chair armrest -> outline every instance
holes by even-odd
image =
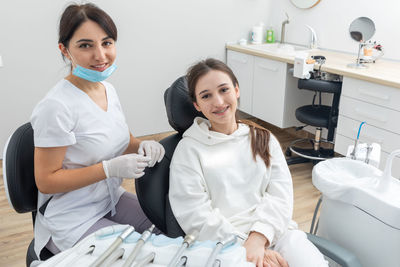
[[[309,240],[319,249],[321,253],[335,261],[337,263],[344,267],[362,267],[362,266],[359,260],[353,253],[342,247],[330,241],[312,234],[306,233]]]

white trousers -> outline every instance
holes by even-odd
[[[328,262],[324,258],[322,253],[307,239],[307,235],[302,231],[298,230],[287,230],[285,234],[279,239],[277,241],[274,247],[271,248],[281,254],[283,258],[287,261],[290,267],[328,267]]]

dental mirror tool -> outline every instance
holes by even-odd
[[[174,256],[171,261],[168,265],[167,267],[176,267],[185,249],[189,247],[193,244],[197,237],[198,233],[197,231],[196,231],[191,234],[186,235],[181,246]]]
[[[126,260],[122,267],[130,267],[139,253],[139,252],[143,245],[144,245],[151,235],[151,234],[155,227],[154,223],[149,229],[145,230],[137,242],[133,250]]]
[[[207,267],[211,267],[215,266],[217,256],[222,249],[232,244],[236,243],[237,239],[236,235],[232,235],[230,236],[224,240],[218,242],[210,255],[207,262],[205,266]],[[218,259],[217,261],[219,261]]]
[[[102,254],[89,266],[92,267],[96,267],[98,266],[114,252],[128,236],[134,232],[134,227],[130,226],[128,226]]]

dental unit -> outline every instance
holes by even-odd
[[[128,236],[134,232],[134,227],[130,226],[128,226],[103,253],[103,254],[98,257],[90,266],[91,267],[95,267],[99,266],[115,251]]]
[[[125,250],[126,249],[120,248],[117,249],[111,253],[111,255],[99,266],[103,267],[107,267],[110,266],[119,259],[121,259],[124,254]]]
[[[391,172],[393,159],[400,155],[400,149],[394,151],[388,156],[385,168],[383,172],[374,166],[363,161],[346,158],[334,158],[319,163],[312,169],[312,182],[322,194],[322,204],[318,224],[317,235],[332,241],[354,253],[364,267],[387,266],[399,266],[400,260],[400,180],[393,177]]]
[[[142,258],[135,266],[136,267],[143,267],[150,263],[152,263],[154,259],[156,254],[153,252],[150,253]]]
[[[181,246],[176,253],[168,265],[168,267],[176,267],[184,251],[193,244],[197,237],[197,233],[193,233],[191,234],[187,234],[185,237]]]
[[[235,243],[236,243],[237,239],[236,235],[232,235],[228,237],[228,238],[217,243],[214,249],[208,259],[207,264],[206,262],[206,267],[211,267],[215,266],[217,254],[218,255],[222,249],[226,247]]]
[[[177,267],[179,267],[186,266],[187,260],[187,256],[182,256],[178,262],[176,266]]]
[[[377,143],[373,143],[369,144],[365,143],[359,143],[359,139],[361,131],[362,126],[367,124],[364,120],[359,126],[356,139],[355,140],[354,145],[349,146],[347,152],[346,157],[351,159],[354,160],[360,160],[365,162],[366,163],[378,168],[379,167],[381,150],[381,146]]]
[[[133,250],[126,260],[123,266],[124,267],[130,267],[136,258],[140,251],[143,246],[149,238],[155,227],[153,224],[149,229],[145,230],[137,242]]]

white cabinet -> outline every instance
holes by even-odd
[[[360,134],[360,142],[374,143],[380,143],[382,152],[381,157],[380,169],[383,170],[388,155],[394,150],[400,148],[400,126],[399,122],[400,114],[400,89],[394,88],[352,78],[344,77],[343,82],[339,111],[339,117],[335,143],[335,151],[341,154],[345,155],[347,151],[347,147],[353,144],[354,140],[357,136],[359,126],[362,121],[366,121],[366,125],[363,126]],[[395,178],[400,178],[400,158],[396,158],[393,163],[392,174]]]
[[[240,96],[239,109],[249,114],[252,114],[252,106],[253,90],[252,92],[253,84],[253,75],[254,57],[250,55],[245,54],[232,51],[229,51],[227,57],[228,64],[234,73],[239,82],[240,90]]]
[[[233,71],[238,79],[240,88],[240,104],[239,109],[258,118],[281,128],[301,125],[295,118],[295,110],[300,106],[310,104],[312,100],[312,92],[297,89],[297,78],[294,78],[292,74],[288,73],[288,69],[293,66],[286,63],[278,61],[229,50],[227,51],[227,64]]]
[[[284,102],[286,82],[285,82],[287,66],[288,64],[264,58],[255,57],[254,61],[253,92],[253,111],[252,115],[274,125],[280,127],[284,127],[284,123],[283,119],[284,113]]]

